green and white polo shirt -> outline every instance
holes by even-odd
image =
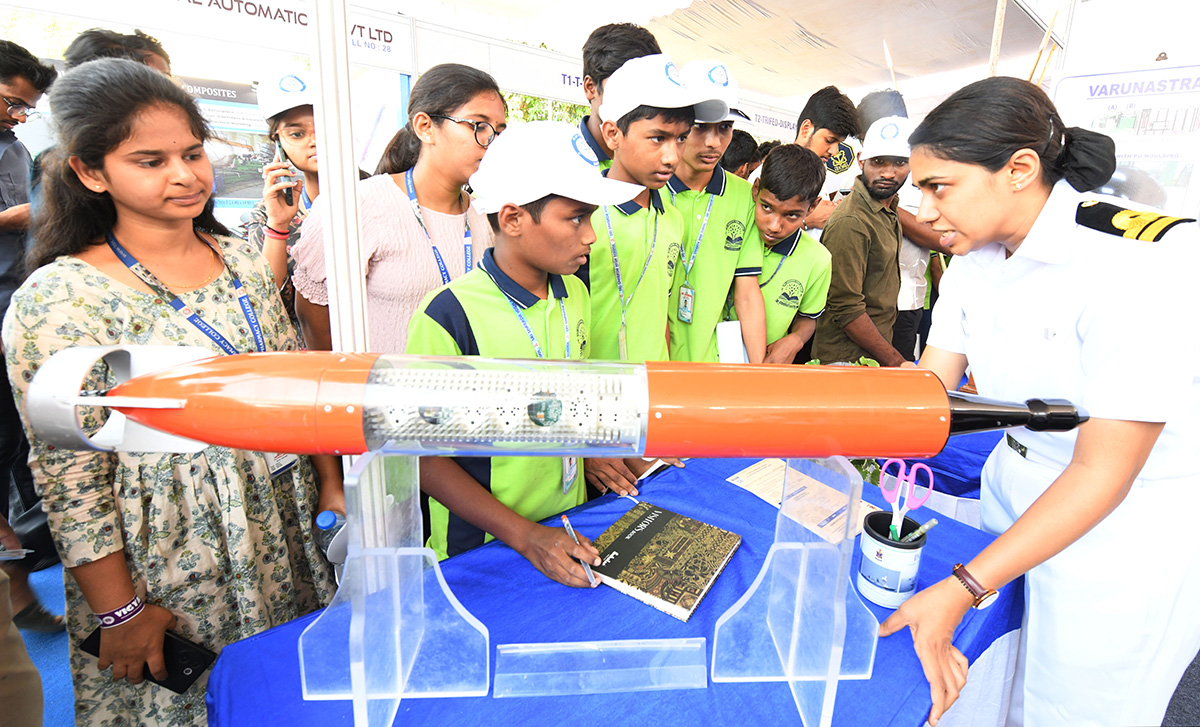
[[[673,205],[680,213],[685,223],[685,230],[679,245],[668,252],[675,264],[668,312],[671,342],[671,360],[715,362],[719,359],[715,330],[720,321],[735,277],[758,276],[762,269],[762,246],[753,243],[747,233],[754,220],[754,202],[751,184],[717,166],[704,190],[693,191],[674,175],[666,186]],[[694,306],[691,324],[678,319],[680,291],[686,283],[694,292]],[[694,253],[694,261],[689,272],[686,265]]]
[[[824,311],[831,275],[831,256],[828,250],[818,241],[799,229],[792,235],[769,247],[764,244],[756,226],[751,229],[750,238],[763,249],[763,262],[759,282],[764,298],[767,340],[768,344],[773,343],[788,334],[795,316],[799,315],[815,319]]]
[[[521,310],[547,359],[563,359],[565,351],[562,311],[566,310],[571,359],[590,359],[591,344],[589,295],[583,283],[573,276],[549,275],[550,298],[544,300],[517,284],[497,266],[490,248],[477,268],[427,295],[410,322],[406,353],[420,355],[475,356],[530,359],[537,355],[510,302]],[[563,494],[563,459],[556,457],[455,457],[455,462],[502,503],[528,519],[536,522],[583,503],[586,499],[582,463],[570,489]],[[494,539],[491,535],[464,521],[431,497],[430,501],[431,535],[428,544],[441,558],[460,553]]]
[[[622,204],[599,208],[593,213],[592,222],[597,238],[586,264],[575,275],[587,284],[592,304],[591,330],[593,339],[589,359],[621,361],[619,341],[622,318],[622,303],[618,288],[616,271],[619,267],[625,302],[627,361],[669,360],[666,336],[669,299],[673,262],[669,255],[673,245],[677,248],[683,236],[683,221],[675,207],[664,205],[659,190],[650,190],[650,205],[644,208],[633,200]],[[614,267],[613,249],[618,263]]]

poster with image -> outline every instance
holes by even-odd
[[[249,84],[185,77],[179,77],[180,86],[196,98],[201,111],[215,135],[204,147],[213,168],[215,207],[214,211],[219,221],[234,231],[262,196],[263,181],[261,167],[272,160],[274,152],[265,121],[259,113],[255,88]]]
[[[1068,126],[1079,126],[1111,136],[1116,144],[1118,169],[1113,179],[1102,191],[1129,199],[1133,202],[1188,216],[1200,214],[1200,180],[1196,173],[1200,157],[1200,66],[1180,67],[1064,77],[1055,87],[1054,102]]]

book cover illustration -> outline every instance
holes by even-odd
[[[600,551],[601,565],[593,567],[604,583],[684,621],[688,619],[741,543],[739,535],[642,501],[619,519],[592,543]]]

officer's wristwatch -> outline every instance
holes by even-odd
[[[974,599],[973,608],[978,609],[984,609],[993,604],[998,595],[997,591],[984,588],[966,569],[960,562],[954,566],[952,573],[970,593]]]

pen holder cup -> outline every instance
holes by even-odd
[[[927,540],[927,534],[923,534],[912,542],[906,543],[891,540],[889,534],[892,512],[888,511],[873,512],[866,517],[860,544],[862,555],[856,580],[857,587],[862,596],[874,603],[889,608],[897,608],[916,592],[916,585],[922,552]],[[911,518],[905,516],[900,531],[901,538],[919,528],[920,524]]]

